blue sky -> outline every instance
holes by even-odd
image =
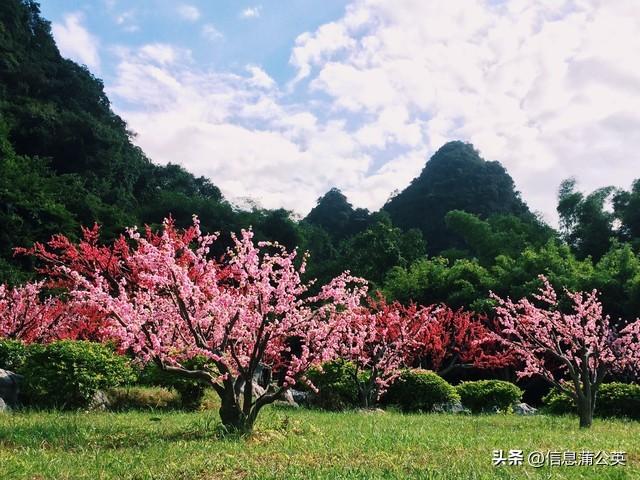
[[[71,12],[83,12],[84,26],[105,45],[117,45],[140,46],[150,43],[164,43],[191,49],[194,60],[204,67],[231,70],[243,69],[245,64],[259,64],[276,80],[285,82],[296,73],[289,63],[290,48],[300,33],[313,30],[324,23],[337,19],[343,14],[347,3],[343,0],[310,1],[306,0],[288,0],[251,2],[231,0],[196,0],[188,2],[169,0],[115,0],[111,1],[55,0],[41,0],[41,9],[44,16],[52,22],[63,23],[65,16]],[[106,55],[101,66],[101,76],[108,81],[113,79],[115,57]]]
[[[52,22],[53,34],[63,55],[86,65],[102,80],[115,109],[137,134],[136,141],[156,163],[178,162],[196,174],[210,177],[230,200],[243,205],[250,200],[268,208],[285,207],[303,216],[329,187],[340,187],[355,205],[377,210],[394,190],[404,188],[421,170],[428,158],[446,141],[459,139],[471,142],[487,160],[498,160],[506,166],[529,205],[555,223],[556,192],[561,180],[573,175],[585,191],[611,184],[627,188],[640,174],[640,159],[634,156],[640,149],[640,64],[629,59],[640,58],[640,8],[635,0],[469,0],[461,3],[442,0],[292,0],[270,1],[188,0],[41,0],[42,14]]]

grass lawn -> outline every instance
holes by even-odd
[[[223,436],[219,434],[217,415],[213,412],[189,413],[89,413],[25,412],[0,415],[0,478],[5,479],[249,479],[367,479],[372,478],[477,479],[640,479],[640,423],[617,420],[595,420],[592,430],[579,431],[577,418],[540,416],[526,418],[510,415],[457,416],[449,414],[404,415],[393,412],[363,412],[329,413],[273,407],[262,412],[254,434],[247,438]],[[494,467],[491,462],[493,449],[522,449],[526,456],[531,450],[582,451],[627,451],[627,466],[606,466],[544,467],[537,469],[528,466]]]

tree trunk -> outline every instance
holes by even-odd
[[[235,432],[247,432],[246,418],[242,411],[239,404],[236,400],[235,392],[225,391],[223,395],[221,395],[221,403],[219,413],[222,424],[226,427],[227,430]]]
[[[228,431],[239,433],[250,433],[253,427],[255,420],[255,415],[246,412],[251,409],[251,397],[249,400],[249,405],[243,405],[244,390],[248,384],[245,381],[241,386],[237,381],[232,384],[233,388],[226,387],[220,396],[221,402],[219,411],[221,422]]]
[[[264,406],[272,403],[276,400],[282,398],[284,390],[276,391],[254,392],[254,388],[262,388],[252,382],[248,382],[242,379],[236,379],[238,380],[225,387],[219,394],[221,401],[219,412],[222,423],[228,430],[240,433],[251,433],[259,412]]]
[[[580,424],[579,422],[580,428],[590,428],[592,424],[593,416],[593,403],[591,397],[587,396],[577,403],[579,412]]]
[[[372,405],[371,397],[371,393],[367,388],[363,388],[360,392],[360,396],[361,404],[362,408],[367,409],[371,407]]]

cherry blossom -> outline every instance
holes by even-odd
[[[298,258],[297,251],[289,252],[276,243],[262,242],[255,244],[251,230],[243,230],[223,258],[215,259],[209,256],[210,248],[218,236],[202,234],[196,217],[193,226],[183,231],[178,230],[171,220],[166,220],[160,233],[131,229],[110,247],[99,247],[93,236],[87,246],[73,246],[59,236],[56,242],[64,248],[62,254],[48,246],[38,246],[34,253],[46,263],[45,268],[59,284],[67,285],[72,304],[104,313],[105,319],[101,332],[103,337],[116,340],[122,349],[132,353],[142,362],[154,361],[167,371],[209,383],[221,397],[220,417],[227,427],[246,431],[251,429],[261,408],[283,397],[286,390],[300,381],[305,381],[304,372],[313,365],[335,358],[339,350],[340,325],[349,319],[353,310],[359,308],[367,291],[366,282],[346,272],[319,288],[317,295],[309,292],[311,284],[301,281],[307,258]],[[269,386],[266,391],[256,394],[253,382],[254,376],[261,367],[277,373],[278,382]],[[205,357],[210,363],[210,368],[191,370],[184,366],[185,361],[196,356]],[[82,249],[90,251],[91,261],[77,255]]]
[[[597,291],[585,292],[565,292],[572,306],[567,312],[562,308],[556,292],[545,277],[540,276],[543,286],[535,297],[536,302],[524,298],[517,302],[491,295],[498,303],[496,310],[499,325],[498,338],[516,353],[523,365],[518,373],[519,377],[540,376],[571,396],[575,400],[580,416],[580,427],[591,426],[599,386],[611,372],[628,370],[637,374],[640,368],[640,319],[618,332],[613,327],[608,316],[604,315]]]

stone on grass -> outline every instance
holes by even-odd
[[[105,392],[101,390],[97,390],[94,394],[88,406],[89,410],[98,411],[105,411],[111,406],[111,402],[108,396]]]
[[[252,384],[252,394],[254,398],[258,398],[264,394],[266,390],[260,385],[257,382],[253,381]]]
[[[303,405],[308,403],[309,401],[309,392],[307,392],[295,389],[289,389],[290,392],[294,402],[299,405]]]
[[[19,385],[23,377],[23,376],[7,370],[0,369],[0,398],[2,398],[7,406],[12,407],[16,407],[18,403]]]
[[[299,405],[295,400],[292,391],[289,389],[285,391],[283,398],[284,402],[293,407],[299,407]]]
[[[534,415],[537,413],[537,409],[531,406],[526,403],[519,403],[515,405],[514,404],[513,410],[515,414],[525,416]]]
[[[434,406],[434,412],[439,412],[459,414],[469,414],[471,413],[469,409],[465,408],[459,400],[450,402],[438,404]]]

